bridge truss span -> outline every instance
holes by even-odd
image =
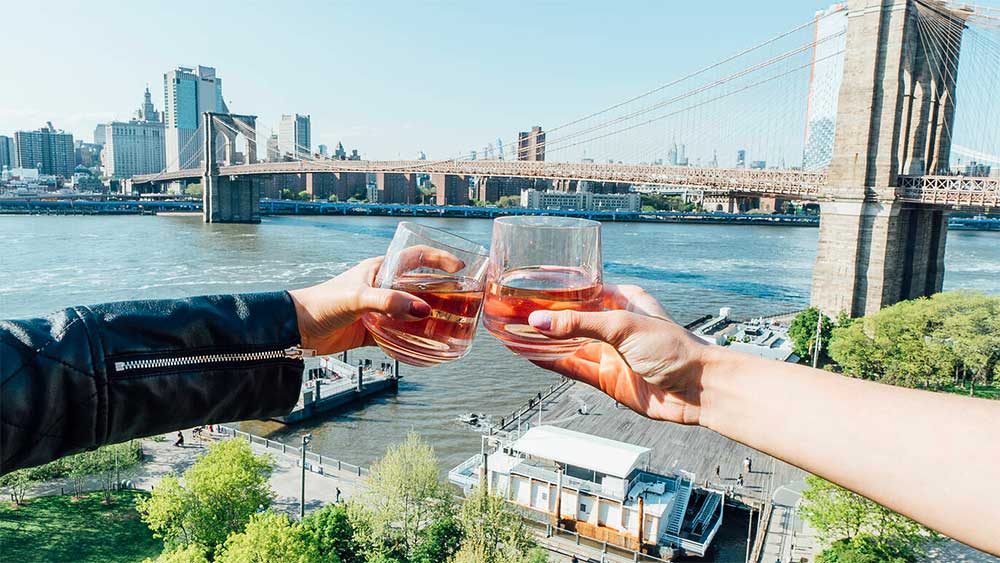
[[[979,209],[990,209],[1000,207],[1000,177],[980,177],[937,175],[927,175],[925,176],[898,176],[898,191],[900,198],[906,201],[958,207],[973,207]]]
[[[799,199],[815,199],[826,180],[826,171],[809,171],[766,169],[745,169],[650,165],[511,161],[444,161],[430,162],[421,160],[401,161],[330,161],[303,161],[273,162],[219,167],[219,174],[233,176],[306,173],[370,173],[437,174],[484,177],[504,177],[621,183],[635,185],[652,185],[682,187],[714,192],[784,196]],[[133,183],[139,184],[193,179],[201,175],[198,170],[181,170],[174,172],[134,177]]]

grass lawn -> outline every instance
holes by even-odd
[[[70,496],[55,496],[32,499],[25,505],[13,509],[11,502],[0,502],[0,561],[14,563],[51,562],[136,563],[147,557],[156,557],[162,550],[162,541],[154,538],[135,510],[135,499],[149,495],[141,491],[123,491],[115,494],[115,500],[110,506],[103,504],[102,492],[92,493],[77,501],[73,501]]]
[[[992,385],[988,386],[984,385],[976,385],[974,397],[1000,400],[1000,385]],[[968,386],[962,386],[950,385],[942,388],[942,391],[961,395],[968,396],[969,392]]]

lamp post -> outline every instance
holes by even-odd
[[[305,510],[305,487],[306,465],[306,448],[312,438],[311,434],[304,434],[301,439],[301,485],[300,508],[300,520],[304,518]]]

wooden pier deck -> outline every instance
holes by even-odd
[[[331,413],[359,400],[386,392],[396,392],[398,388],[398,367],[390,370],[377,369],[369,367],[361,369],[361,380],[359,385],[359,368],[334,359],[329,358],[324,377],[303,381],[302,388],[298,401],[289,414],[272,419],[286,424],[296,423],[318,415]],[[307,364],[306,371],[310,371],[310,364]]]
[[[683,470],[695,473],[697,485],[728,491],[732,487],[730,498],[758,508],[771,499],[774,491],[780,487],[804,479],[806,472],[704,428],[650,420],[635,413],[623,406],[616,407],[613,400],[601,392],[587,385],[569,381],[542,400],[541,423],[561,427],[651,448],[650,468],[654,471],[666,473]],[[540,421],[537,405],[519,417],[521,424],[537,425]],[[504,420],[504,430],[517,429],[517,418]],[[753,470],[748,474],[743,470],[743,458],[750,456]],[[743,472],[744,487],[736,487],[737,476]],[[720,478],[715,474],[716,466],[720,466]],[[587,414],[581,414],[580,409],[585,405]]]

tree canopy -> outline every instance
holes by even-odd
[[[389,448],[384,456],[372,466],[359,499],[364,510],[356,512],[365,521],[360,531],[367,537],[367,544],[373,553],[386,552],[410,557],[422,536],[422,531],[436,521],[454,513],[454,504],[450,490],[440,479],[439,464],[433,448],[412,431],[403,443]]]
[[[149,498],[138,502],[137,509],[156,537],[162,537],[168,545],[196,543],[212,551],[225,542],[229,533],[240,533],[260,506],[269,506],[273,495],[268,481],[273,467],[270,457],[254,455],[247,443],[240,440],[228,440],[213,445],[178,479],[174,474],[164,477]]]
[[[461,506],[460,517],[465,537],[461,550],[455,559],[459,561],[477,561],[483,563],[520,563],[525,561],[530,551],[535,545],[520,515],[513,511],[501,497],[490,493],[483,487],[477,487]]]
[[[870,500],[815,476],[807,476],[806,481],[809,486],[803,493],[803,501],[799,511],[816,531],[821,542],[832,544],[825,553],[822,560],[828,563],[859,563],[889,561],[911,562],[924,554],[925,546],[939,538],[934,532],[903,516]]]
[[[810,358],[813,352],[818,317],[821,313],[815,307],[811,307],[796,315],[789,327],[789,336],[792,340],[794,345],[794,353],[803,359]],[[821,326],[820,354],[825,353],[828,348],[833,327],[833,322],[824,314]]]
[[[1000,298],[974,292],[957,291],[937,294],[929,298],[902,302],[886,308],[874,315],[854,320],[832,332],[829,355],[845,374],[896,385],[935,389],[954,382],[969,382],[971,393],[975,384],[992,381],[1000,359]]]
[[[214,559],[215,563],[316,563],[321,560],[320,555],[311,533],[298,524],[292,523],[285,514],[279,514],[269,510],[251,517],[243,532],[234,533],[229,536]],[[332,563],[339,561],[334,554],[328,554],[323,560]]]

